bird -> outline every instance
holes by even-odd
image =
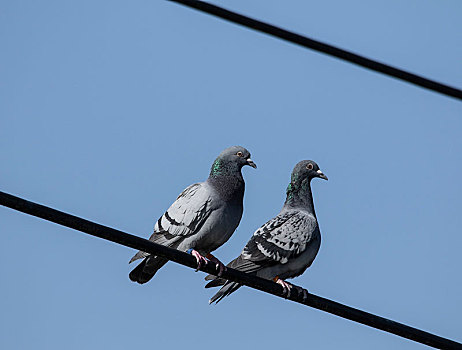
[[[296,164],[291,175],[291,180],[286,191],[286,200],[279,214],[256,230],[238,257],[230,262],[227,266],[231,268],[273,281],[281,285],[285,296],[289,298],[293,285],[284,280],[302,275],[313,262],[319,250],[321,241],[321,235],[315,212],[311,188],[311,181],[314,177],[329,180],[313,160],[303,160]],[[237,282],[229,281],[219,276],[209,275],[205,279],[209,281],[205,288],[222,286],[220,290],[210,299],[208,303],[218,302],[238,289],[241,285]],[[304,301],[308,295],[307,289],[297,287],[297,295],[303,295]]]
[[[242,167],[246,165],[256,168],[249,151],[242,146],[232,146],[222,151],[212,164],[209,176],[204,182],[192,184],[183,191],[155,224],[154,231],[149,240],[156,243],[186,252],[194,256],[197,262],[197,271],[209,261],[215,263],[220,275],[227,268],[210,253],[225,243],[231,236],[239,224],[243,213],[243,200],[245,188],[245,183],[241,171]],[[166,264],[168,259],[140,251],[132,257],[129,263],[143,259],[129,274],[130,280],[141,284],[148,282],[162,266]]]

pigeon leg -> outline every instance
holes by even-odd
[[[197,251],[193,249],[189,249],[188,252],[189,254],[193,255],[196,259],[198,265],[196,271],[195,269],[196,273],[203,265],[207,265],[208,261]]]
[[[216,264],[216,268],[219,270],[218,275],[218,277],[221,277],[222,273],[227,269],[225,265],[218,259],[213,255],[210,253],[205,257]]]
[[[283,287],[283,292],[286,296],[287,298],[290,297],[291,289],[292,289],[292,285],[289,283],[279,278],[279,276],[277,276],[272,280]]]

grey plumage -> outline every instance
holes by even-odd
[[[184,190],[170,207],[156,222],[153,233],[149,239],[153,242],[184,251],[192,248],[202,255],[208,254],[222,245],[228,240],[239,224],[243,210],[243,200],[245,185],[241,170],[244,165],[256,166],[250,158],[250,154],[244,147],[234,146],[224,150],[214,162],[208,179],[204,182],[191,185]],[[129,275],[130,279],[141,284],[150,280],[154,275],[168,260],[140,251],[130,260],[130,263],[139,259],[144,259]]]
[[[283,280],[301,275],[312,263],[319,249],[321,240],[320,232],[315,213],[310,184],[312,178],[319,177],[327,180],[326,176],[320,171],[318,165],[313,161],[306,160],[298,163],[294,168],[288,188],[286,200],[280,213],[257,229],[239,256],[226,266],[267,279],[277,278]],[[217,302],[232,293],[240,287],[238,283],[225,280],[209,274],[205,279],[210,281],[205,288],[224,286],[210,299],[210,303]]]

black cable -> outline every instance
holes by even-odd
[[[0,204],[15,210],[31,215],[107,240],[132,248],[160,256],[191,268],[196,268],[197,264],[195,258],[189,254],[157,244],[145,239],[108,227],[41,205],[20,198],[0,191]],[[348,306],[308,293],[308,298],[304,300],[302,296],[292,294],[288,299],[298,303],[325,311],[350,320],[430,346],[442,349],[462,349],[462,344],[403,324],[399,323]],[[223,278],[284,298],[283,290],[281,286],[269,280],[260,278],[229,268],[223,272]],[[218,272],[214,264],[207,264],[199,270],[216,275]]]
[[[221,18],[240,25],[268,34],[304,47],[319,51],[355,64],[396,78],[457,99],[462,100],[462,90],[428,79],[423,77],[359,55],[292,32],[228,10],[206,2],[194,0],[168,0]]]

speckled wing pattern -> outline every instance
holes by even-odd
[[[257,273],[266,269],[278,268],[284,270],[283,266],[287,266],[288,272],[295,267],[289,267],[289,264],[302,254],[311,244],[315,236],[319,234],[319,228],[315,216],[303,210],[296,209],[288,210],[284,209],[282,212],[259,228],[253,235],[239,256],[228,264],[229,267],[248,273]],[[205,280],[212,280],[206,285],[206,289],[222,285],[223,287],[210,299],[210,303],[217,302],[237,290],[241,286],[237,283],[218,278],[212,275],[208,275]],[[295,277],[303,272],[310,262],[300,261],[299,266],[287,277]]]
[[[211,194],[204,185],[203,183],[196,183],[188,187],[180,194],[172,205],[168,209],[158,220],[155,225],[154,231],[149,240],[156,243],[172,247],[176,247],[183,239],[198,232],[212,211],[211,204]],[[140,251],[132,258],[130,262],[143,258],[150,254]]]
[[[292,258],[297,256],[305,250],[311,239],[316,229],[318,228],[316,218],[312,215],[303,211],[297,210],[291,210],[282,213],[270,220],[258,229],[247,244],[242,252],[240,261],[235,263],[240,265],[245,264],[242,260],[255,263],[259,265],[285,264]],[[242,269],[248,272],[253,269],[249,265],[247,269]]]

